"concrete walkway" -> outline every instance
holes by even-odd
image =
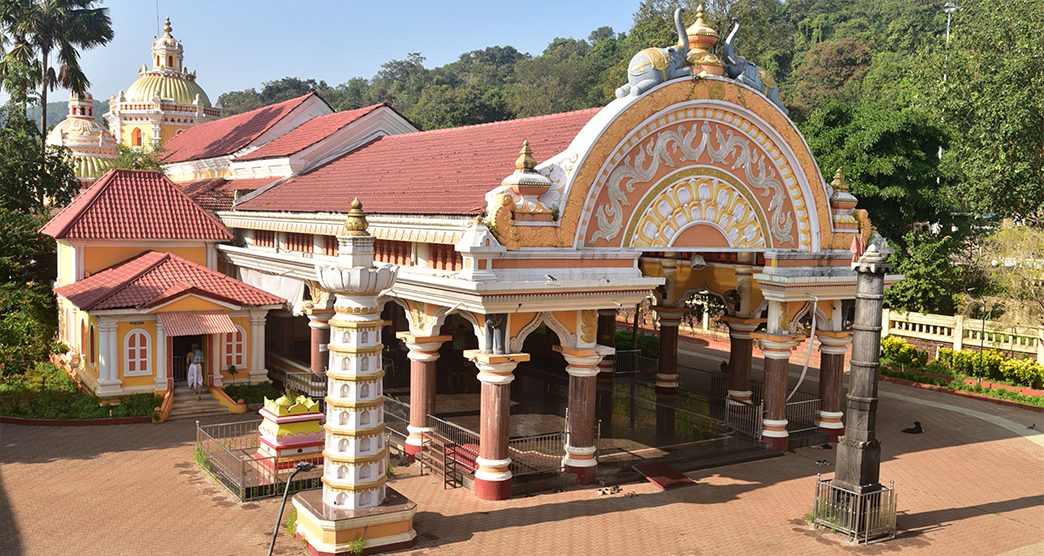
[[[501,502],[480,502],[463,489],[445,491],[437,479],[419,476],[417,467],[399,468],[391,485],[419,503],[417,547],[410,554],[808,554],[912,552],[919,554],[1044,554],[1044,450],[1041,433],[1024,428],[1032,422],[1044,429],[1043,414],[882,382],[879,427],[883,450],[882,479],[895,481],[898,494],[900,536],[895,540],[866,547],[847,547],[836,535],[811,531],[805,523],[817,472],[830,473],[831,466],[817,467],[815,459],[833,460],[834,450],[803,449],[779,458],[692,473],[699,485],[661,494],[650,484],[625,485],[624,493],[599,498],[593,489],[577,489]],[[0,554],[171,554],[263,554],[277,509],[275,499],[241,505],[194,466],[193,458],[194,422],[184,421],[153,425],[71,428],[0,427]],[[683,365],[719,361],[724,354],[685,347]],[[304,554],[298,544],[282,537],[276,553]],[[897,432],[917,419],[927,430],[920,436]]]

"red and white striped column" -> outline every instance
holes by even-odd
[[[764,366],[764,384],[763,393],[764,413],[762,433],[762,441],[775,449],[783,451],[787,449],[790,435],[787,430],[786,405],[787,387],[790,355],[800,341],[792,335],[754,334],[759,339],[765,359]]]
[[[844,432],[843,413],[843,376],[844,362],[851,340],[851,331],[841,331],[839,332],[818,332],[817,337],[820,343],[821,358],[819,387],[820,407],[817,418],[817,429],[830,435],[830,440],[836,442]]]
[[[659,342],[660,348],[659,353],[658,372],[656,376],[656,389],[665,392],[676,392],[679,386],[677,373],[678,343],[679,326],[687,309],[678,307],[659,306],[655,308],[659,324]]]
[[[405,332],[398,332],[397,337],[403,340],[409,350],[408,357],[411,363],[409,407],[410,405],[409,423],[407,427],[408,434],[404,449],[407,454],[414,457],[423,450],[424,434],[428,432],[428,415],[434,414],[435,410],[437,360],[439,359],[439,350],[444,342],[450,340],[452,336],[423,336]]]
[[[529,360],[530,356],[524,353],[508,354],[484,353],[478,350],[467,350],[464,355],[474,362],[479,371],[477,377],[481,383],[480,398],[480,428],[479,455],[476,459],[477,469],[474,474],[475,478],[473,491],[476,497],[485,500],[503,500],[509,498],[511,493],[512,475],[510,468],[511,462],[508,451],[510,395],[510,385],[514,378],[513,372],[518,363]]]
[[[750,385],[754,338],[753,331],[765,320],[727,316],[720,319],[730,327],[730,350],[728,388],[728,399],[735,402],[750,403],[752,396]]]
[[[597,468],[596,445],[596,405],[597,377],[599,373],[599,363],[612,349],[605,346],[597,346],[593,349],[587,348],[562,348],[561,351],[567,363],[566,371],[569,375],[569,391],[566,452],[563,462],[564,470],[577,476],[577,484],[585,485],[593,483],[596,477]]]

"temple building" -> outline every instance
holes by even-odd
[[[75,94],[71,94],[68,104],[68,116],[60,122],[47,134],[46,141],[48,145],[63,147],[69,150],[69,161],[82,188],[86,188],[109,169],[112,161],[118,155],[115,138],[95,119],[93,98],[88,94],[82,98]]]
[[[263,344],[249,361],[250,375],[280,380],[308,373],[323,389],[328,380],[342,389],[327,392],[327,430],[345,449],[327,447],[327,460],[340,462],[358,430],[398,430],[403,450],[455,486],[468,485],[480,499],[505,499],[536,471],[560,470],[584,485],[635,453],[677,453],[680,445],[734,447],[763,451],[784,450],[797,433],[833,438],[843,429],[842,377],[857,277],[850,264],[872,240],[872,224],[834,168],[825,179],[800,131],[789,118],[770,77],[727,45],[728,56],[715,55],[719,35],[703,23],[701,11],[688,29],[677,15],[678,44],[635,53],[627,84],[603,107],[455,128],[421,132],[385,103],[336,113],[315,93],[188,129],[166,140],[161,158],[166,178],[149,177],[151,203],[132,216],[114,206],[96,221],[103,200],[128,174],[110,174],[42,230],[58,240],[64,338],[74,339],[98,308],[75,291],[123,283],[164,256],[196,260],[181,266],[194,275],[220,270],[257,297],[225,296],[182,277],[161,288],[168,294],[135,301],[122,318],[151,323],[180,295],[195,295],[190,311],[222,311],[230,318],[267,314],[246,336]],[[730,355],[707,373],[710,388],[678,378],[679,324],[688,316],[696,293],[721,300],[730,337]],[[614,359],[617,315],[649,303],[657,321],[659,354],[654,369],[623,371]],[[796,415],[788,360],[802,341],[821,352],[819,386]],[[324,477],[326,495],[313,507],[350,505],[355,469]],[[376,414],[362,425],[344,409],[344,423],[330,425],[331,412],[360,405]],[[192,202],[191,228],[163,206],[173,199]],[[158,67],[180,67],[180,46],[168,48],[169,28]],[[382,268],[391,273],[379,290],[365,278]],[[752,380],[754,364],[764,368],[762,381]],[[128,121],[120,120],[121,140],[126,141]],[[366,457],[384,458],[383,447]]]
[[[221,115],[221,108],[214,107],[206,93],[196,81],[196,73],[188,70],[184,64],[184,46],[173,37],[169,16],[165,22],[163,34],[152,43],[150,68],[143,64],[139,70],[139,77],[125,91],[121,91],[109,100],[109,110],[104,116],[110,129],[118,142],[129,147],[152,149],[173,137],[179,132],[197,124],[218,119]]]

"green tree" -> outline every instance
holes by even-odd
[[[161,165],[157,158],[162,151],[161,145],[154,149],[129,148],[121,143],[117,145],[118,155],[110,164],[110,168],[119,169],[161,170]]]
[[[20,49],[29,48],[38,58],[38,72],[24,72],[25,76],[39,81],[41,114],[40,129],[47,131],[47,93],[61,87],[81,95],[85,94],[90,83],[79,63],[79,50],[88,49],[107,44],[114,36],[107,8],[97,7],[97,0],[9,0],[3,10],[3,34],[7,37],[12,37]],[[51,54],[55,55],[56,66],[52,66]]]
[[[951,314],[954,309],[954,293],[962,291],[960,274],[953,264],[955,251],[959,244],[959,240],[951,235],[938,235],[923,231],[911,231],[904,236],[903,250],[892,257],[896,272],[903,275],[904,279],[893,285],[886,294],[886,301],[889,307],[909,311],[942,314]]]
[[[1037,0],[1007,0],[1002,2],[962,1],[962,10],[954,14],[951,42],[948,49],[941,41],[924,73],[925,106],[938,107],[938,116],[956,131],[955,140],[944,153],[944,159],[962,179],[958,184],[967,209],[1022,219],[1044,226],[1044,94],[1044,10]]]
[[[814,44],[806,55],[804,63],[796,69],[787,96],[789,106],[799,112],[806,112],[812,107],[819,106],[829,99],[853,102],[858,98],[862,81],[870,65],[871,55],[868,49],[860,43],[851,39],[841,39],[834,41],[825,41]],[[791,116],[797,120],[802,119],[796,115]]]
[[[78,188],[74,173],[65,160],[67,151],[62,147],[48,146],[41,152],[40,146],[42,139],[39,129],[29,120],[19,106],[9,106],[0,111],[0,118],[3,122],[0,132],[0,208],[26,213],[45,213],[49,206],[63,206],[71,200]]]
[[[425,58],[418,53],[409,53],[405,59],[386,62],[371,80],[370,101],[375,102],[386,101],[402,113],[407,113],[420,98],[424,87],[428,83],[429,71],[423,65]]]
[[[217,102],[221,107],[223,116],[230,116],[250,111],[264,106],[265,105],[260,94],[253,87],[246,90],[225,92],[218,97]]]

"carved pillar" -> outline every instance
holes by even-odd
[[[333,311],[313,310],[309,311],[308,315],[310,332],[310,368],[311,372],[317,375],[322,375],[325,371],[327,366],[326,355],[327,347],[330,342],[330,327],[329,322]]]
[[[750,388],[751,370],[753,355],[754,330],[764,321],[760,319],[750,319],[730,316],[720,319],[730,327],[730,348],[728,394],[728,399],[733,401],[750,403],[752,394]]]
[[[594,482],[597,469],[596,446],[596,417],[595,412],[597,384],[597,376],[599,372],[599,363],[603,358],[603,354],[611,350],[598,345],[595,349],[562,348],[562,353],[567,363],[566,371],[569,375],[569,391],[566,454],[563,461],[565,471],[576,475],[578,484],[585,485]]]
[[[407,429],[409,434],[405,442],[405,452],[411,456],[415,456],[423,450],[423,435],[428,432],[427,417],[435,412],[436,381],[436,371],[440,348],[445,341],[451,340],[452,336],[421,336],[413,335],[408,332],[399,332],[396,337],[403,339],[409,350],[408,357],[411,363],[410,386],[410,406],[409,423]]]
[[[885,266],[885,258],[872,244],[853,266],[857,273],[857,287],[853,333],[853,344],[849,382],[847,420],[844,433],[838,444],[834,484],[856,492],[870,492],[880,489],[880,443],[876,438],[876,422],[879,358]]]
[[[250,367],[248,375],[248,379],[249,383],[255,383],[268,381],[267,370],[265,362],[265,354],[266,350],[265,341],[265,332],[267,316],[267,310],[255,310],[250,312],[249,324],[250,328],[250,336],[251,356],[248,362]]]
[[[786,405],[787,387],[790,355],[799,342],[794,336],[778,334],[756,334],[765,357],[763,395],[764,413],[762,435],[762,441],[778,450],[787,450],[788,444]]]
[[[496,355],[470,350],[465,354],[469,359],[473,360],[479,370],[478,377],[481,383],[480,406],[480,439],[479,456],[476,460],[478,467],[475,473],[474,494],[479,498],[485,500],[502,500],[510,497],[511,491],[512,474],[509,468],[511,463],[507,449],[510,401],[510,383],[514,380],[513,371],[519,362],[529,360],[529,354],[518,354]]]
[[[685,312],[684,308],[660,306],[655,308],[659,322],[659,348],[658,371],[656,379],[656,389],[663,391],[671,392],[678,390],[677,361],[678,335],[680,323]]]
[[[851,337],[851,332],[818,332],[817,337],[820,343],[821,362],[820,367],[819,394],[821,401],[820,410],[817,417],[817,426],[820,431],[828,433],[831,441],[836,441],[842,434],[844,427],[842,420],[843,415],[842,406],[843,372],[844,360]]]

